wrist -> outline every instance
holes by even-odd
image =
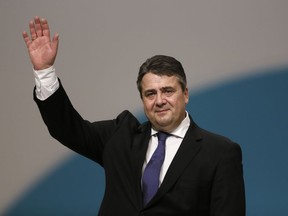
[[[54,65],[47,65],[38,67],[40,66],[35,66],[34,64],[34,68],[33,66],[34,71],[40,71],[45,70],[53,66]]]
[[[34,72],[39,73],[46,73],[44,72],[48,73],[54,70],[55,70],[55,69],[54,65],[50,65],[52,66],[49,66],[41,68],[35,68],[34,66],[33,70]]]

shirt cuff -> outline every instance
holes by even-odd
[[[41,70],[34,70],[33,68],[35,81],[36,87],[36,97],[40,100],[45,100],[53,94],[59,87],[59,83],[58,78],[55,71],[55,67],[53,66],[49,67],[49,68]]]

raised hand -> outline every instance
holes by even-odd
[[[47,20],[45,19],[40,19],[39,17],[35,17],[34,20],[33,20],[29,22],[29,26],[31,38],[29,37],[28,33],[24,31],[22,35],[27,46],[30,58],[35,70],[40,70],[48,68],[54,64],[56,57],[58,48],[59,40],[59,35],[56,33],[53,37],[52,41],[51,42],[50,35],[50,31]]]

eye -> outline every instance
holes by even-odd
[[[166,96],[170,96],[176,91],[172,88],[165,88],[163,91],[163,92]]]
[[[156,91],[148,91],[144,93],[145,97],[153,99],[152,98],[156,95]]]

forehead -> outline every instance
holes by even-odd
[[[148,73],[146,74],[145,74],[142,80],[142,86],[143,90],[150,89],[160,88],[165,87],[173,87],[175,88],[179,86],[180,88],[180,84],[178,79],[176,76],[158,75],[152,73]]]

